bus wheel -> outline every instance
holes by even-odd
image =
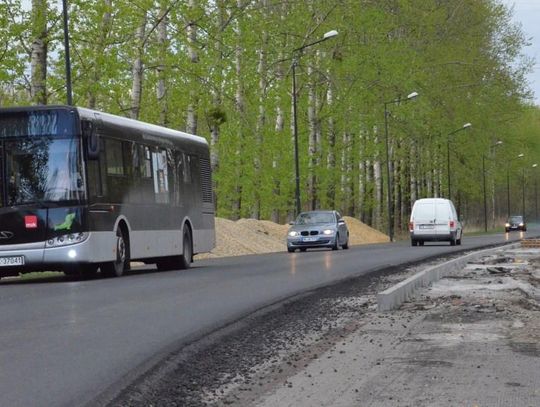
[[[116,260],[111,262],[104,263],[101,268],[102,273],[107,277],[120,277],[123,273],[126,268],[126,264],[129,264],[127,245],[128,244],[125,238],[121,228],[119,227],[116,233]]]
[[[183,238],[183,253],[180,257],[180,263],[179,265],[181,269],[188,269],[192,261],[193,255],[193,250],[191,234],[188,228],[184,233]]]

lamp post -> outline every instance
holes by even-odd
[[[63,22],[64,40],[65,54],[66,88],[66,97],[67,105],[72,105],[72,94],[71,71],[70,55],[69,40],[68,15],[68,11],[67,0],[62,0],[63,10]]]
[[[301,210],[300,187],[299,153],[298,140],[297,109],[296,73],[296,69],[299,59],[302,55],[302,51],[307,48],[320,43],[338,35],[337,30],[332,30],[323,34],[323,38],[311,43],[302,46],[293,50],[292,77],[292,83],[293,121],[294,154],[295,166],[295,208],[296,212],[295,215],[299,214]]]
[[[538,202],[537,183],[537,177],[535,174],[535,222],[539,221],[538,220]],[[538,164],[536,163],[532,165],[532,168],[537,168],[538,166]]]
[[[509,176],[510,164],[513,160],[525,157],[523,153],[520,153],[520,154],[512,159],[509,160],[507,166],[507,216],[510,217],[510,187]]]
[[[450,164],[450,137],[455,134],[459,132],[467,129],[471,127],[473,125],[470,123],[465,123],[462,127],[449,133],[447,136],[447,173],[448,195],[448,199],[451,199],[451,185]]]
[[[403,101],[408,101],[413,99],[418,96],[418,92],[412,92],[403,100],[400,98],[389,101],[384,103],[385,136],[386,152],[386,158],[387,192],[388,232],[389,240],[393,242],[393,222],[392,197],[392,185],[390,171],[389,143],[388,126],[388,104],[395,104],[399,103]]]
[[[487,209],[486,188],[486,180],[485,159],[485,154],[483,154],[482,157],[482,162],[483,184],[483,193],[484,215],[484,229],[486,233],[487,231]],[[496,147],[500,146],[504,143],[503,142],[499,140],[494,144],[490,146],[489,152],[491,153],[492,149]]]

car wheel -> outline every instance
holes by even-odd
[[[103,264],[101,268],[102,273],[107,277],[121,277],[126,268],[126,265],[129,264],[128,243],[125,238],[121,228],[119,227],[116,233],[116,260],[109,262]]]
[[[505,233],[509,233],[509,229],[507,228],[505,228]]]
[[[349,239],[347,236],[347,240],[345,242],[342,246],[343,249],[345,250],[349,249]]]
[[[333,247],[332,245],[332,250],[338,250],[339,248],[339,234],[337,234],[335,240]]]
[[[525,227],[522,229],[525,233],[527,230],[527,228]]]
[[[424,246],[424,241],[420,241],[418,242],[420,246]]]
[[[451,246],[455,246],[456,244],[456,238],[455,236],[451,238],[450,243]]]
[[[416,247],[418,245],[418,241],[413,239],[411,239],[411,246]]]

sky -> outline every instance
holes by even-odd
[[[530,40],[531,46],[525,48],[525,54],[537,60],[533,72],[528,76],[530,88],[535,92],[534,101],[537,106],[540,106],[540,0],[503,0],[504,4],[514,7],[514,21],[521,23],[523,31]]]

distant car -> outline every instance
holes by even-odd
[[[461,245],[462,235],[462,225],[458,218],[456,210],[451,200],[440,198],[425,198],[418,200],[414,203],[410,219],[409,228],[412,246],[423,246],[425,241],[449,241],[451,246]]]
[[[527,230],[527,226],[525,221],[524,220],[523,216],[519,215],[515,215],[509,217],[505,225],[505,232],[507,232],[515,230],[525,231]]]
[[[344,250],[349,248],[349,232],[345,222],[337,211],[325,211],[319,210],[313,211],[303,212],[299,214],[295,222],[291,222],[291,226],[287,235],[287,248],[288,252],[293,252],[297,249],[304,252],[308,248],[314,248],[327,247],[337,251],[341,246]]]

